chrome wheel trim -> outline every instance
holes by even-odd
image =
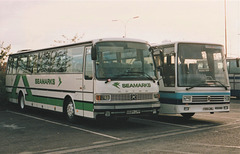
[[[69,102],[67,106],[67,111],[66,109],[67,112],[67,116],[70,118],[68,119],[72,119],[74,116],[74,107],[72,102]]]

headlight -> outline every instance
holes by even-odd
[[[154,94],[154,98],[160,98],[160,94],[159,93],[155,93],[157,94]]]
[[[105,95],[107,94],[100,95],[102,94],[97,94],[96,97],[97,102],[98,101],[102,100],[106,100],[110,101],[111,97],[111,95]]]
[[[185,103],[191,103],[192,101],[192,96],[183,96],[182,98],[182,102]]]
[[[230,96],[224,96],[224,102],[230,102]]]

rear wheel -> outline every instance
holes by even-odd
[[[25,110],[26,109],[24,96],[22,95],[24,94],[20,93],[18,103],[19,107],[21,110]]]
[[[68,121],[73,122],[77,121],[76,120],[76,118],[74,106],[73,102],[69,99],[66,101],[65,110],[65,115]]]
[[[182,115],[184,119],[189,119],[196,113],[181,113],[181,115]]]

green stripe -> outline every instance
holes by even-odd
[[[32,101],[33,102],[46,104],[51,105],[62,107],[63,105],[63,101],[62,99],[54,98],[49,98],[34,96],[26,96],[26,100],[28,101]]]
[[[75,102],[75,108],[81,110],[83,110],[84,109],[83,104],[82,102],[76,101]]]
[[[17,99],[18,97],[17,92],[16,92],[18,84],[20,79],[20,75],[17,75],[15,79],[15,81],[13,86],[12,93],[8,96],[11,98]]]
[[[75,108],[81,110],[92,111],[93,113],[93,104],[89,103],[79,102],[81,101],[75,101]]]
[[[30,88],[29,83],[27,79],[26,75],[22,75],[23,82],[27,92],[27,93],[26,97],[25,95],[26,101],[30,101],[38,103],[42,103],[45,104],[58,106],[62,107],[63,105],[63,99],[54,98],[50,98],[35,96],[33,96]],[[86,103],[78,101],[75,101],[75,105],[76,109],[91,111],[93,111],[93,104]],[[12,98],[18,98],[16,91],[21,77],[21,75],[17,75],[14,83],[14,87],[12,91],[12,92],[9,97]]]
[[[26,76],[22,76],[23,82],[25,86],[27,89],[26,90],[28,95],[31,96],[32,96],[32,93],[30,89],[28,88],[30,87],[28,81],[27,82],[27,77]]]

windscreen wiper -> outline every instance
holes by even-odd
[[[155,82],[155,80],[148,74],[144,72],[126,72],[129,73],[135,73],[140,74],[146,77],[148,78],[146,79],[152,80],[154,84]]]
[[[206,81],[207,83],[201,83],[190,87],[186,88],[186,90],[189,90],[195,87],[198,87],[202,85],[207,85],[209,84],[206,84],[210,82],[216,82],[220,84],[221,86],[225,88],[226,91],[228,88],[228,87],[224,85],[224,84],[219,81],[215,80],[206,80]]]
[[[195,87],[198,87],[202,85],[208,85],[205,83],[199,83],[201,84],[197,84],[193,86],[186,88],[186,90],[189,90]]]
[[[147,78],[147,79],[152,80],[155,84],[155,80],[148,74],[144,72],[129,72],[128,70],[128,72],[114,76],[113,77],[106,80],[105,83],[107,83],[113,80],[119,79],[120,78],[124,76],[129,76],[129,74],[135,74],[133,73],[138,74],[140,74]]]
[[[221,86],[225,88],[226,91],[228,88],[227,86],[226,86],[221,82],[217,80],[207,80],[207,82],[216,82],[220,84]]]

